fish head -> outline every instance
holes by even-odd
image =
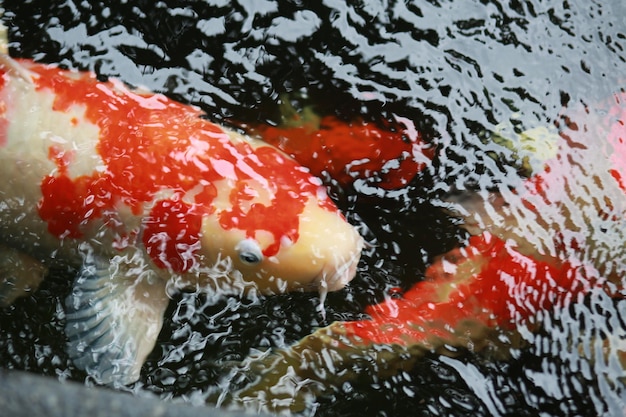
[[[235,168],[222,171],[238,175],[223,175],[222,179],[214,182],[210,206],[211,213],[203,218],[201,235],[203,258],[214,264],[225,258],[230,259],[232,269],[239,272],[246,285],[256,288],[260,293],[268,295],[293,291],[318,291],[322,294],[342,289],[355,275],[364,241],[353,226],[349,224],[327,194],[321,181],[283,152],[263,142],[231,133],[230,140],[234,147],[230,155],[237,154],[236,160],[231,160]],[[213,161],[214,169],[219,166]]]
[[[349,224],[327,194],[320,180],[310,174],[308,170],[279,150],[262,142],[230,132],[228,153],[223,153],[220,159],[211,161],[212,170],[220,173],[220,177],[195,194],[191,200],[197,204],[204,204],[200,241],[200,258],[208,265],[214,265],[225,259],[229,259],[231,268],[239,273],[244,282],[264,294],[282,293],[296,290],[329,291],[342,289],[355,275],[364,241],[353,226]]]
[[[340,290],[354,278],[363,245],[363,239],[338,211],[320,206],[314,198],[310,198],[295,219],[280,219],[290,213],[281,213],[280,208],[272,212],[272,216],[267,218],[265,225],[252,232],[236,228],[225,229],[217,217],[209,216],[204,220],[202,231],[202,250],[211,263],[218,262],[218,258],[229,257],[233,269],[240,272],[245,284],[251,284],[261,293],[267,295],[296,291],[317,291],[321,293]],[[296,220],[297,229],[278,236],[272,229],[272,224]]]

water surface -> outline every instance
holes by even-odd
[[[353,190],[330,187],[341,208],[376,246],[366,251],[353,285],[327,299],[325,320],[315,311],[319,300],[315,294],[296,294],[250,301],[234,299],[217,300],[195,295],[181,295],[166,315],[166,325],[139,382],[145,388],[169,396],[199,397],[220,375],[219,361],[240,360],[252,350],[286,346],[331,321],[361,319],[364,306],[382,300],[390,287],[410,288],[433,258],[461,242],[465,235],[455,220],[438,208],[442,198],[453,190],[494,191],[519,186],[520,176],[503,147],[484,138],[501,123],[509,123],[519,132],[539,126],[553,126],[563,113],[578,118],[577,124],[591,123],[596,114],[583,109],[597,107],[626,86],[626,4],[622,1],[398,1],[206,1],[4,1],[12,54],[77,69],[95,70],[102,78],[115,77],[203,108],[211,119],[231,125],[280,122],[279,97],[307,97],[306,104],[314,104],[320,114],[335,114],[347,119],[358,116],[376,122],[397,117],[407,118],[440,150],[431,168],[402,191],[385,192],[356,184]],[[316,415],[468,415],[623,415],[626,395],[621,381],[623,369],[589,351],[598,338],[625,339],[625,304],[598,291],[565,311],[544,315],[542,331],[523,335],[530,343],[504,359],[468,354],[455,358],[428,355],[411,370],[385,381],[345,385],[336,399],[321,399]],[[84,376],[72,366],[64,352],[62,301],[69,290],[72,272],[56,271],[39,292],[0,313],[0,360],[1,366],[82,380]],[[586,145],[602,147],[602,136],[588,136]],[[494,153],[506,156],[496,162]]]

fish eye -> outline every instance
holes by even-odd
[[[238,243],[235,248],[238,252],[239,259],[245,264],[250,265],[255,265],[261,262],[264,258],[264,257],[258,243],[252,239],[245,239]]]

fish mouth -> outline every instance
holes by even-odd
[[[352,254],[348,259],[343,258],[338,258],[326,265],[314,279],[309,283],[309,288],[316,289],[323,295],[328,292],[337,291],[343,289],[356,275],[358,263],[360,259],[361,251],[359,250]]]
[[[338,259],[323,268],[321,272],[317,275],[309,285],[310,290],[318,289],[320,302],[316,309],[321,315],[324,321],[326,317],[324,305],[328,293],[332,291],[337,291],[342,289],[355,277],[358,263],[360,259],[361,251],[359,250],[352,254],[348,260]]]

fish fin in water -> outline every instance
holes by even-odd
[[[47,273],[47,269],[42,263],[28,255],[16,249],[0,244],[0,307],[6,307],[12,304],[17,298],[29,295],[33,291],[37,289]]]
[[[160,278],[146,265],[137,265],[126,258],[120,257],[105,259],[91,256],[84,264],[75,282],[72,292],[66,299],[66,334],[68,338],[68,352],[75,366],[86,371],[99,384],[126,385],[138,380],[141,368],[146,358],[153,348],[163,323],[163,315],[167,307],[169,300],[166,294],[166,282]]]
[[[33,75],[28,69],[21,65],[7,54],[0,52],[0,69],[10,74],[14,77],[22,79],[25,82],[30,86],[34,86]]]

